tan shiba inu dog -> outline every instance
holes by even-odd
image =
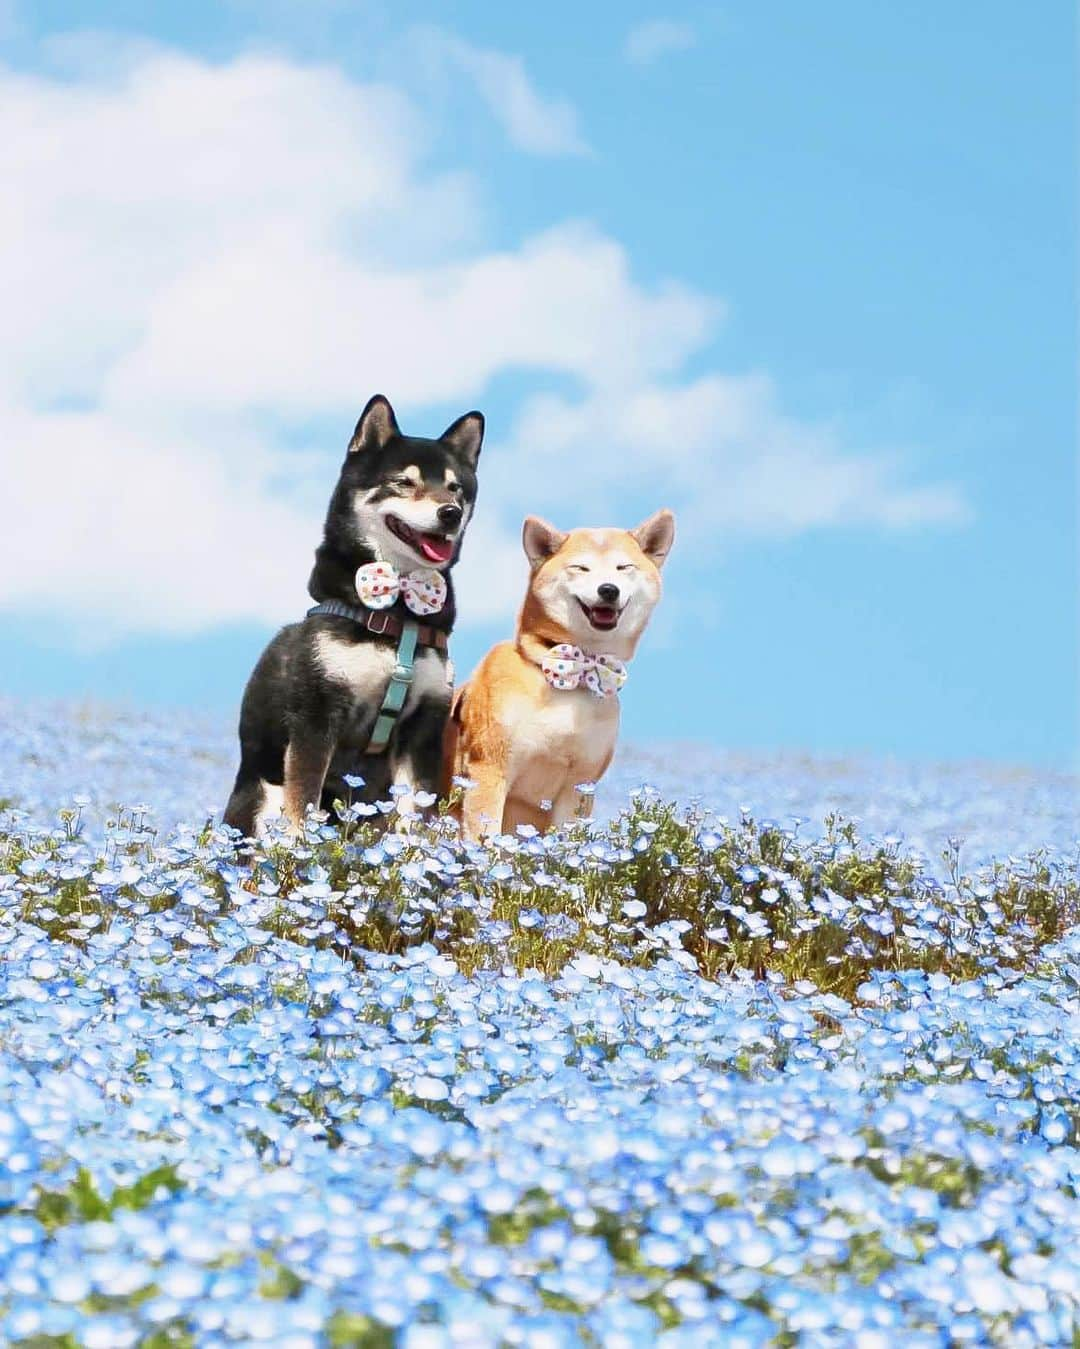
[[[619,720],[618,690],[626,678],[625,662],[630,661],[661,593],[660,570],[674,540],[674,516],[665,508],[634,530],[578,529],[564,534],[537,517],[525,519],[522,542],[532,571],[514,639],[495,646],[455,696],[446,739],[447,780],[456,775],[472,781],[461,806],[461,821],[466,837],[512,832],[525,823],[544,831],[591,811],[591,798],[576,792],[579,784],[596,782],[608,768],[615,749]]]

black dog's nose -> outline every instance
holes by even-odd
[[[598,597],[604,602],[613,604],[617,602],[619,598],[619,587],[612,583],[603,583],[598,586],[597,591]]]
[[[440,506],[437,511],[437,517],[440,524],[449,529],[455,528],[460,524],[463,514],[462,509],[459,505],[450,503]]]

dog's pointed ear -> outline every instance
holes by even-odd
[[[531,567],[535,569],[558,551],[566,540],[567,535],[539,517],[527,516],[523,525],[522,539],[523,547]]]
[[[630,533],[642,551],[658,568],[662,566],[674,542],[675,528],[675,519],[673,513],[666,507],[655,513]]]
[[[485,419],[479,411],[471,411],[460,417],[447,428],[439,439],[449,444],[475,469],[482,446],[485,424]]]
[[[399,436],[400,432],[392,406],[382,394],[374,396],[370,399],[360,417],[348,446],[349,454],[360,452],[381,450],[395,437]]]

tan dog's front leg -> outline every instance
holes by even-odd
[[[332,742],[327,734],[309,732],[291,740],[286,750],[284,765],[284,812],[294,831],[300,832],[303,827],[306,809],[309,805],[319,806],[332,754]]]
[[[578,792],[576,784],[560,790],[553,804],[551,814],[551,827],[558,828],[572,820],[590,818],[593,812],[594,794]]]
[[[474,784],[465,791],[462,806],[462,829],[466,838],[474,840],[502,832],[507,793],[507,786],[504,773],[500,768],[490,765],[467,765],[463,775]]]

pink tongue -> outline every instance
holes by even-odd
[[[439,536],[427,534],[418,535],[421,552],[429,560],[441,563],[449,559],[453,551],[453,541]]]

